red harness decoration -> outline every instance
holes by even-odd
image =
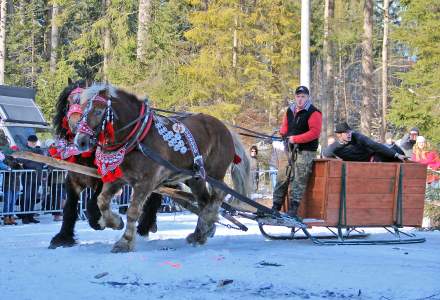
[[[124,157],[126,153],[126,149],[127,148],[123,147],[114,152],[108,153],[103,153],[101,147],[97,147],[94,164],[98,167],[98,174],[101,175],[102,182],[111,182],[115,181],[123,176],[122,170],[118,167],[122,164]]]
[[[113,182],[124,176],[120,167],[126,154],[130,152],[135,148],[136,142],[132,143],[129,143],[130,138],[132,138],[141,127],[142,118],[139,120],[126,138],[119,145],[123,144],[123,146],[116,150],[117,145],[112,147],[105,148],[105,144],[97,147],[94,162],[98,169],[98,174],[101,175],[102,182]],[[147,124],[137,139],[138,142],[143,140],[151,128],[153,117],[151,112],[146,116],[148,119]],[[105,132],[101,132],[103,137],[113,137],[114,142],[114,131],[112,126],[108,128],[107,123],[105,127]],[[143,116],[145,111],[145,105],[142,105],[140,116]],[[110,150],[111,152],[104,153],[103,146],[106,151]],[[127,147],[128,144],[132,144]]]

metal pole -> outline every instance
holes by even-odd
[[[301,0],[301,59],[300,80],[300,84],[309,88],[310,90],[310,0]]]

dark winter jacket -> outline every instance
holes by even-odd
[[[323,151],[323,155],[329,158],[334,157],[338,157],[345,161],[362,161],[366,162],[371,160],[372,157],[379,158],[374,160],[376,161],[394,160],[397,152],[393,149],[374,141],[358,132],[353,131],[352,134],[351,141],[346,144],[342,144],[338,142],[338,141],[330,145]]]

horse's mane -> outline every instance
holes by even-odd
[[[107,83],[94,83],[84,91],[81,96],[81,104],[84,104],[90,99],[96,95],[100,95],[105,97],[114,98],[120,98],[123,100],[141,101],[138,97],[124,90]]]
[[[61,93],[58,98],[56,106],[56,113],[53,119],[53,124],[55,131],[56,135],[62,138],[66,138],[67,131],[62,125],[64,116],[65,117],[68,110],[68,96],[76,87],[85,88],[88,83],[84,80],[80,80],[67,86]]]

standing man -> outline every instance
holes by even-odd
[[[295,101],[290,104],[283,119],[280,131],[281,137],[288,139],[289,156],[291,168],[287,177],[286,181],[277,183],[273,195],[273,209],[280,210],[284,199],[285,191],[290,183],[288,214],[293,217],[297,216],[298,207],[306,189],[307,183],[312,170],[313,159],[315,158],[318,147],[322,124],[322,114],[316,107],[312,105],[308,88],[304,86],[299,86],[290,96],[294,96]]]
[[[20,160],[22,163],[24,169],[35,170],[35,172],[27,172],[21,176],[23,191],[23,200],[20,204],[22,211],[27,213],[22,215],[22,224],[39,223],[40,221],[34,218],[33,214],[34,206],[37,201],[38,193],[39,186],[41,185],[43,164],[29,160],[21,159]],[[44,155],[43,151],[38,145],[38,139],[36,135],[30,135],[27,139],[27,146],[22,150]]]
[[[400,140],[396,141],[397,146],[399,146],[404,152],[407,157],[411,157],[413,153],[413,148],[416,142],[416,140],[420,133],[418,128],[414,127],[408,132],[410,133],[405,134]]]

